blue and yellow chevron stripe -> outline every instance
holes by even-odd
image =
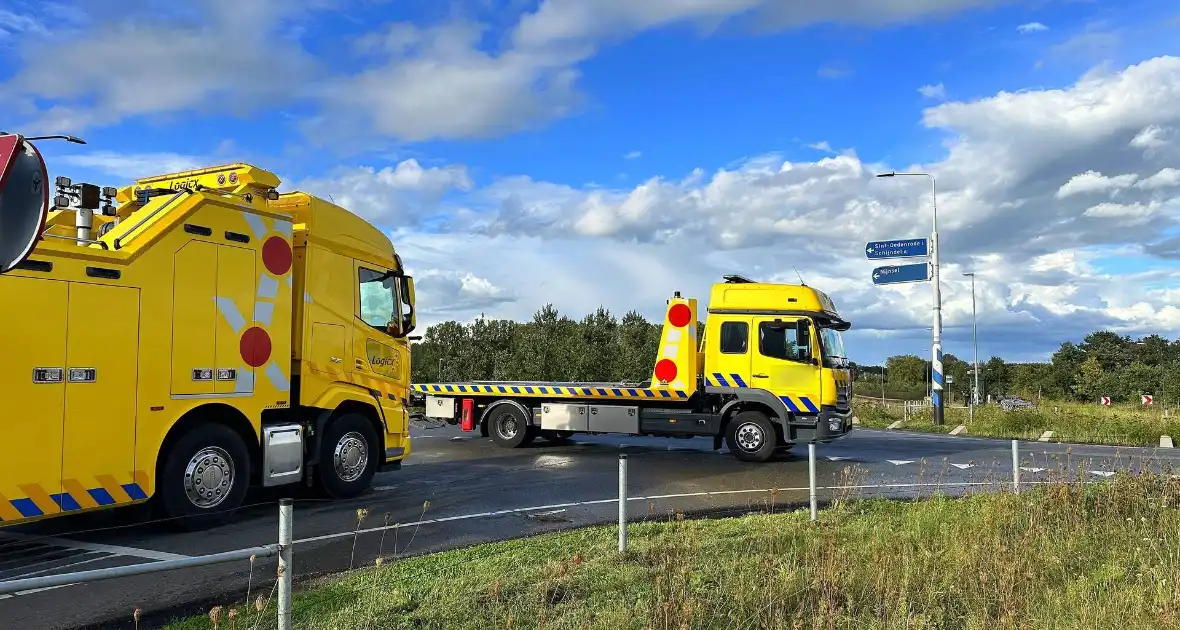
[[[537,396],[618,399],[685,399],[689,397],[687,391],[664,388],[635,388],[595,385],[591,386],[571,385],[527,385],[507,384],[412,384],[411,389],[416,392],[434,394],[506,394],[524,396]]]
[[[705,375],[706,385],[713,386],[743,388],[749,387],[740,374],[734,373],[715,373]],[[818,413],[819,409],[808,396],[794,396],[786,395],[778,397],[792,413]]]
[[[115,506],[144,500],[149,498],[144,488],[148,487],[146,472],[135,471],[129,475],[134,481],[122,484],[112,475],[96,475],[92,484],[84,485],[76,479],[63,480],[60,493],[50,493],[40,483],[20,484],[15,486],[25,497],[10,499],[0,492],[0,523],[8,523],[38,518],[67,512]]]
[[[736,387],[741,388],[748,387],[741,375],[736,373],[723,374],[715,371],[714,373],[705,375],[706,385],[710,386],[731,387]]]

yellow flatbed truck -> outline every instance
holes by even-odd
[[[142,178],[119,190],[58,178],[51,204],[45,164],[32,143],[18,135],[0,135],[0,402],[0,526],[153,500],[164,516],[193,529],[221,522],[240,505],[249,487],[304,483],[335,499],[365,491],[378,468],[397,467],[410,451],[407,408],[410,367],[409,333],[415,328],[413,284],[387,235],[344,208],[302,192],[278,193],[279,179],[266,170],[240,163]]]
[[[668,302],[658,354],[650,380],[639,384],[614,383],[482,382],[413,384],[414,393],[425,398],[425,416],[461,425],[464,430],[477,430],[503,447],[520,447],[538,437],[561,442],[576,433],[642,435],[677,437],[710,436],[719,450],[724,442],[736,459],[761,462],[797,442],[829,442],[851,431],[851,372],[840,333],[850,327],[825,293],[803,285],[759,283],[737,276],[725,276],[725,282],[713,284],[703,338],[697,341],[697,301],[676,293]]]

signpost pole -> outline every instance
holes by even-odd
[[[932,228],[929,246],[933,302],[931,389],[934,425],[943,425],[945,408],[943,358],[941,338],[942,332],[939,251],[937,223],[936,181],[933,175],[923,172],[915,172],[903,173],[892,172],[878,174],[877,177],[914,176],[929,177],[932,183],[933,201]]]

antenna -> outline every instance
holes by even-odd
[[[792,264],[792,268],[796,271],[797,276],[799,277],[800,283],[801,286],[805,287],[807,286],[797,268],[793,265]]]
[[[46,182],[48,176],[44,160],[35,147],[19,134],[0,134],[0,273],[4,273],[18,266],[26,260],[40,239],[48,213],[49,205],[49,191]]]

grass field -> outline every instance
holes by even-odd
[[[295,627],[311,630],[440,628],[653,629],[760,628],[773,629],[1082,628],[1151,629],[1180,626],[1180,482],[1166,477],[1119,476],[1097,485],[1048,485],[1016,495],[1009,492],[909,503],[881,501],[837,503],[813,525],[802,512],[695,521],[678,519],[632,526],[630,556],[619,559],[615,527],[599,527],[487,545],[382,564],[325,581],[295,596]],[[261,613],[239,604],[231,621],[228,604],[219,610],[218,628],[274,628],[273,602]],[[169,630],[202,630],[215,626],[207,616],[169,625]]]
[[[1074,403],[1042,402],[1037,408],[1005,412],[996,405],[976,407],[974,420],[970,422],[967,408],[947,408],[944,425],[940,427],[933,426],[931,411],[928,407],[911,413],[901,429],[935,432],[948,432],[960,424],[967,425],[967,435],[1003,438],[1036,439],[1045,431],[1054,431],[1053,441],[1136,446],[1157,446],[1161,435],[1168,435],[1180,440],[1180,419],[1174,413],[1165,418],[1162,409],[1127,405],[1106,408],[1096,404],[1084,405]],[[882,407],[879,402],[857,399],[854,403],[854,410],[862,425],[870,427],[885,427],[906,417],[900,404]]]

